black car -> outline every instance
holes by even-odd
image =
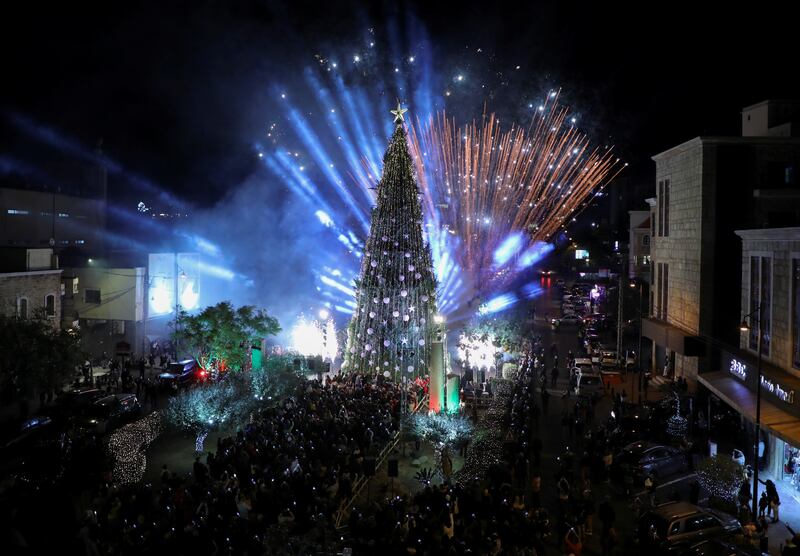
[[[691,556],[762,556],[763,553],[757,548],[750,544],[740,545],[724,539],[713,539],[711,540],[704,540],[692,546],[684,553]]]
[[[113,430],[141,414],[141,407],[136,394],[117,394],[98,399],[92,404],[84,408],[80,415],[72,421],[77,432],[87,434],[97,434],[102,435]]]
[[[629,444],[614,458],[614,464],[620,466],[621,475],[628,482],[642,484],[648,475],[655,479],[662,478],[684,471],[689,467],[686,453],[678,448],[642,441]]]
[[[102,390],[92,387],[82,387],[60,393],[52,405],[45,407],[40,410],[41,414],[56,420],[64,421],[79,413],[86,407],[90,405],[102,397],[106,395]]]
[[[24,422],[18,434],[0,446],[0,477],[12,477],[26,482],[38,484],[52,483],[62,477],[71,446],[70,438],[61,422],[54,420],[48,416],[38,415]]]
[[[730,536],[741,531],[741,525],[735,517],[713,509],[704,508],[685,502],[671,502],[657,506],[641,515],[638,526],[641,553],[652,552],[667,554],[685,554],[690,546],[694,546],[701,541]]]
[[[186,386],[195,383],[204,382],[208,377],[207,371],[201,367],[195,359],[188,359],[182,361],[170,364],[165,371],[158,375],[158,377],[162,385],[167,387]]]

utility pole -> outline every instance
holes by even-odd
[[[625,287],[624,289],[623,275],[625,267],[624,263],[625,253],[620,254],[620,259],[618,281],[618,310],[617,337],[616,348],[618,361],[620,360],[622,348],[623,320],[623,303]]]

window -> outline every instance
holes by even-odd
[[[750,321],[749,339],[748,344],[750,349],[758,350],[759,319],[760,323],[762,346],[762,352],[768,356],[770,351],[771,327],[771,285],[772,280],[771,265],[771,258],[763,256],[750,256],[750,301],[749,305]]]
[[[662,278],[663,282],[662,301],[662,306],[663,320],[667,321],[668,317],[668,292],[669,265],[665,263],[663,265],[663,274]]]
[[[23,319],[28,319],[28,298],[22,297],[18,299],[17,306],[17,314],[18,318]]]
[[[645,234],[645,235],[642,236],[642,246],[644,246],[646,247],[650,245],[650,236]]]
[[[55,294],[49,294],[45,296],[45,313],[47,317],[55,317]]]
[[[664,215],[662,236],[669,236],[669,214],[670,192],[670,180],[664,180],[664,196],[663,203],[664,207],[663,211]]]
[[[29,215],[29,211],[28,210],[16,209],[7,209],[7,214],[12,215]]]
[[[667,320],[668,310],[668,263],[658,263],[656,268],[657,282],[657,295],[656,300],[657,304],[655,308],[654,316],[659,319],[663,320]]]
[[[658,182],[657,193],[657,201],[658,223],[658,236],[663,236],[663,223],[664,219],[663,210],[664,188],[664,180]]]
[[[84,289],[84,301],[88,303],[101,304],[101,291],[98,289]]]
[[[666,179],[658,182],[657,199],[658,221],[658,235],[664,237],[669,236],[669,213],[670,191],[670,180]]]
[[[791,294],[791,302],[792,350],[792,364],[795,369],[800,369],[800,258],[792,259]]]

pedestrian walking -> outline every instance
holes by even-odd
[[[656,490],[657,488],[655,479],[652,475],[648,475],[645,480],[644,486],[648,493],[649,497],[650,506],[653,507],[656,505]]]

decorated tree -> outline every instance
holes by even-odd
[[[730,502],[735,500],[740,487],[743,481],[743,466],[729,456],[717,455],[703,459],[697,466],[697,474],[700,485],[713,497],[723,501]]]
[[[226,301],[206,308],[197,315],[190,315],[184,311],[180,312],[174,337],[181,349],[191,354],[204,369],[218,369],[242,370],[249,359],[249,348],[266,337],[278,333],[281,329],[277,320],[269,315],[263,310],[248,305],[234,309],[231,303]]]
[[[442,458],[443,454],[465,442],[472,435],[473,427],[471,421],[462,415],[430,412],[426,414],[417,413],[409,417],[412,434],[421,439],[432,444],[434,448],[436,470],[444,476],[442,468]]]
[[[389,373],[399,377],[400,373],[426,374],[434,326],[433,317],[436,313],[436,280],[433,273],[431,253],[423,234],[421,205],[403,122],[404,109],[399,107],[394,112],[397,125],[384,158],[383,175],[377,186],[376,205],[372,212],[370,232],[364,250],[360,275],[356,283],[356,308],[349,327],[343,369],[350,372]]]
[[[254,398],[250,392],[250,384],[241,377],[233,376],[217,382],[209,383],[183,390],[170,399],[166,412],[166,419],[171,425],[194,433],[196,437],[196,452],[202,452],[205,439],[212,428],[222,426],[237,427],[252,410]]]
[[[254,369],[250,375],[252,395],[257,399],[266,401],[282,398],[292,393],[302,381],[294,369],[293,363],[294,357],[290,355],[275,355],[267,358],[260,369]]]

